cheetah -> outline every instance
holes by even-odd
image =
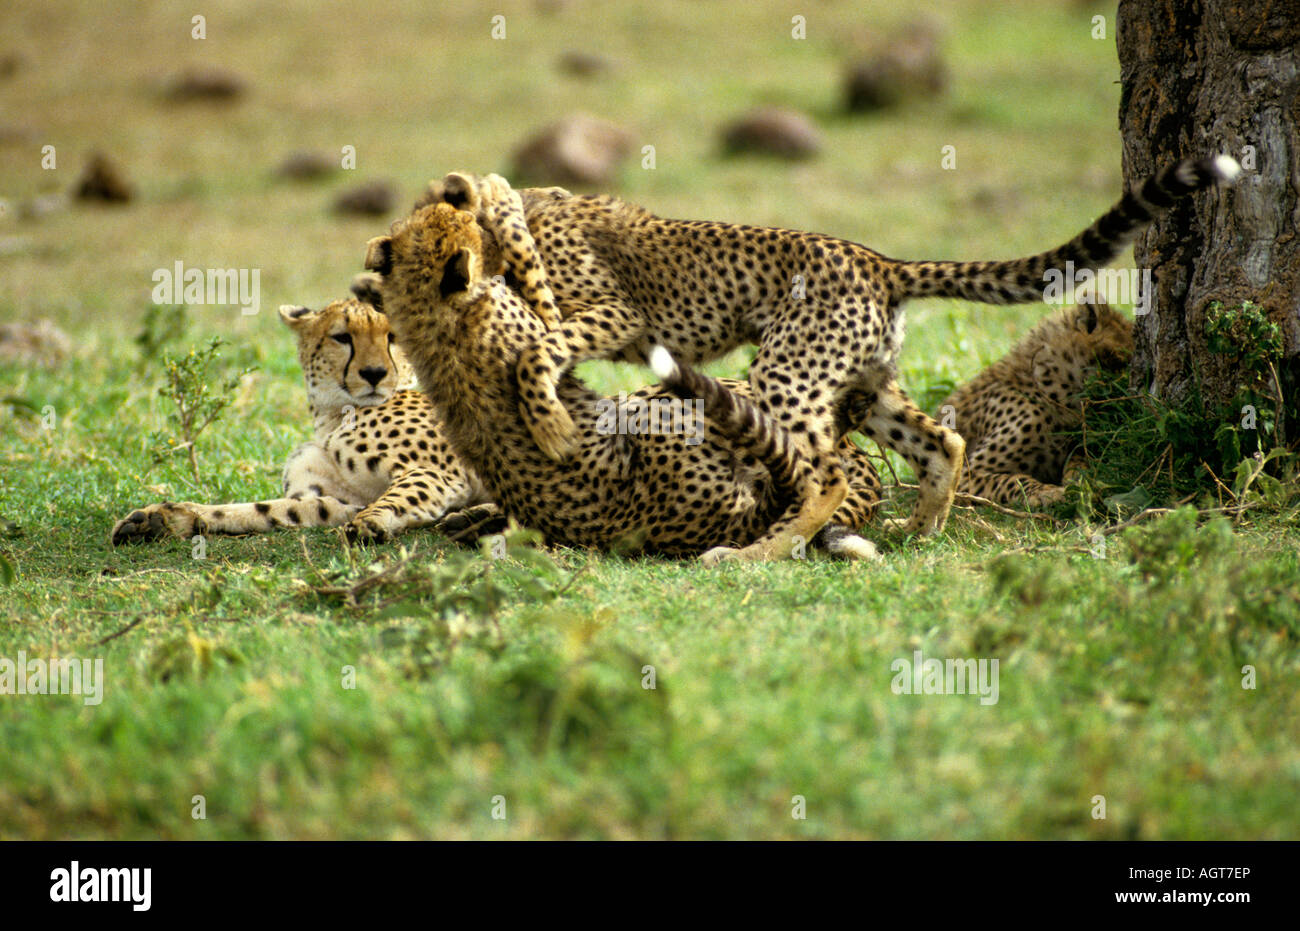
[[[1078,463],[1070,458],[1071,446],[1062,431],[1079,426],[1084,416],[1079,394],[1090,374],[1099,370],[1119,372],[1128,366],[1133,352],[1132,322],[1104,303],[1069,306],[1042,321],[1004,356],[951,394],[939,408],[940,419],[950,419],[967,444],[967,463],[957,494],[978,496],[1003,505],[1024,504],[1035,508],[1059,502],[1064,496],[1063,483]]]
[[[393,341],[387,318],[361,299],[338,300],[319,310],[287,305],[280,308],[280,318],[295,334],[314,424],[314,440],[298,447],[289,456],[282,475],[282,498],[235,504],[158,503],[133,511],[112,528],[112,544],[150,541],[170,536],[188,539],[197,534],[253,534],[288,527],[343,526],[349,539],[383,540],[415,527],[436,525],[449,534],[491,529],[504,521],[474,472],[464,467],[450,447],[432,405],[416,387],[413,370]]]
[[[641,389],[619,402],[599,396],[568,373],[559,377],[556,396],[579,433],[572,455],[560,463],[538,448],[519,413],[518,358],[534,340],[548,332],[543,308],[553,300],[541,264],[513,268],[522,298],[485,264],[483,238],[476,215],[439,202],[394,223],[390,235],[370,240],[364,265],[378,274],[383,306],[425,389],[439,410],[454,450],[474,469],[502,510],[543,534],[549,543],[609,550],[635,548],[647,555],[700,558],[709,565],[728,559],[759,536],[798,494],[799,449],[793,438],[753,404],[745,382],[712,379],[677,364],[664,349],[654,352],[655,369],[663,384]],[[852,558],[876,558],[874,546],[851,531],[867,521],[879,500],[880,483],[865,453],[848,443],[838,463],[853,480],[849,499],[859,512],[814,539],[835,554]],[[651,409],[672,401],[692,405],[695,416],[662,430],[616,430],[608,416],[611,406]],[[501,230],[524,215],[517,195],[501,182],[507,196],[486,198],[480,220],[501,239]]]
[[[748,378],[761,408],[794,437],[804,453],[800,479],[823,489],[795,499],[767,533],[747,547],[744,558],[765,558],[789,551],[792,540],[809,537],[832,516],[848,489],[839,458],[832,455],[846,410],[861,411],[861,419],[848,425],[901,455],[914,469],[921,490],[910,517],[892,523],[909,534],[928,535],[942,531],[958,483],[966,446],[959,433],[936,422],[917,407],[896,382],[896,364],[904,334],[903,302],[913,297],[948,297],[997,304],[1043,301],[1049,273],[1108,264],[1134,236],[1184,197],[1218,182],[1231,184],[1241,167],[1227,155],[1171,165],[1129,192],[1081,234],[1049,252],[1010,261],[899,261],[855,243],[814,233],[713,222],[665,219],[611,196],[575,196],[560,188],[520,190],[527,223],[503,232],[509,241],[530,234],[548,275],[561,322],[545,331],[518,357],[517,373],[521,414],[538,447],[553,461],[564,461],[580,435],[558,395],[559,377],[573,365],[595,357],[642,361],[652,345],[662,345],[685,365],[713,359],[743,343],[759,344]],[[455,172],[431,184],[416,207],[442,201],[480,215],[480,179]]]

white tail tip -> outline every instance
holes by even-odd
[[[1242,172],[1241,165],[1231,156],[1224,154],[1220,154],[1214,158],[1213,162],[1216,170],[1222,180],[1230,183],[1236,180]]]
[[[649,354],[649,364],[658,379],[665,380],[674,376],[677,371],[677,366],[669,351],[661,345],[654,345]]]

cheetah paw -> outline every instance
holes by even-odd
[[[165,502],[133,511],[114,525],[110,537],[113,545],[156,541],[170,536],[185,539],[207,532],[206,522],[189,504]]]
[[[344,534],[348,543],[367,542],[383,543],[390,539],[391,535],[387,529],[372,515],[358,515],[344,526]]]
[[[1065,498],[1066,490],[1064,486],[1056,485],[1044,485],[1036,495],[1029,496],[1026,500],[1027,506],[1031,508],[1042,508],[1061,503]]]
[[[707,567],[714,567],[724,562],[741,560],[742,550],[732,547],[720,546],[708,550],[699,557],[701,564]]]
[[[498,174],[493,173],[477,180],[477,200],[479,210],[491,219],[496,219],[502,214],[523,215],[522,201],[519,194],[512,188],[507,180]]]
[[[922,519],[914,515],[906,519],[893,518],[884,520],[883,525],[886,531],[898,531],[907,535],[917,535],[923,537],[935,536],[942,529],[937,521],[932,519]]]
[[[486,503],[450,512],[435,524],[435,530],[442,535],[455,539],[472,535],[474,539],[502,532],[507,526],[507,517],[494,503]]]
[[[430,182],[429,189],[432,202],[445,202],[458,209],[477,214],[480,208],[479,190],[481,183],[477,177],[471,174],[462,172],[453,172],[448,174],[439,182]]]
[[[530,432],[538,446],[549,458],[556,462],[562,462],[571,455],[577,444],[577,431],[574,422],[566,409],[558,401],[539,412],[529,413],[527,408],[523,408],[526,423]]]

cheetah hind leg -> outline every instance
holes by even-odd
[[[785,509],[756,540],[743,548],[715,547],[703,553],[701,561],[710,567],[724,561],[769,561],[790,557],[802,542],[808,541],[827,523],[848,494],[848,483],[843,465],[831,442],[824,442],[824,450],[809,457],[803,445],[752,401],[731,392],[720,381],[701,374],[687,365],[679,365],[663,346],[655,346],[649,354],[649,364],[666,388],[679,396],[701,399],[705,415],[713,422],[715,429],[737,449],[753,455],[771,473],[773,505]]]
[[[849,483],[848,494],[827,523],[813,538],[813,545],[838,558],[878,561],[881,557],[874,544],[857,533],[854,528],[864,527],[873,519],[880,502],[883,489],[877,472],[866,453],[847,436],[843,436],[836,446]]]
[[[815,538],[845,498],[848,488],[842,469],[836,461],[830,470],[831,478],[817,483],[819,475],[811,471],[796,483],[808,492],[801,496],[802,504],[791,516],[789,512],[780,518],[756,541],[742,548],[716,547],[703,554],[701,561],[706,565],[713,566],[725,561],[773,561],[788,558],[796,551],[800,543]],[[865,547],[849,543],[840,549],[839,554],[849,558],[871,558],[867,552],[874,552],[874,546],[846,530],[845,535],[861,542]]]
[[[882,387],[860,430],[880,445],[893,449],[907,460],[916,474],[920,491],[913,513],[907,519],[886,521],[884,526],[911,534],[932,535],[942,531],[954,499],[965,457],[965,442],[958,433],[939,424],[919,409],[893,381]]]

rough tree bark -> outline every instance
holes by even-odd
[[[1237,158],[1246,170],[1235,188],[1207,192],[1184,202],[1135,242],[1136,267],[1151,270],[1156,283],[1149,314],[1138,318],[1132,386],[1179,405],[1199,398],[1209,410],[1232,399],[1239,379],[1224,356],[1208,352],[1205,331],[1206,308],[1216,299],[1231,309],[1246,299],[1263,308],[1282,331],[1285,349],[1283,389],[1294,404],[1300,369],[1300,0],[1120,0],[1116,29],[1122,82],[1119,116],[1123,142],[1123,173],[1130,186],[1178,158],[1228,153]],[[1297,438],[1296,424],[1288,424],[1289,440]]]

